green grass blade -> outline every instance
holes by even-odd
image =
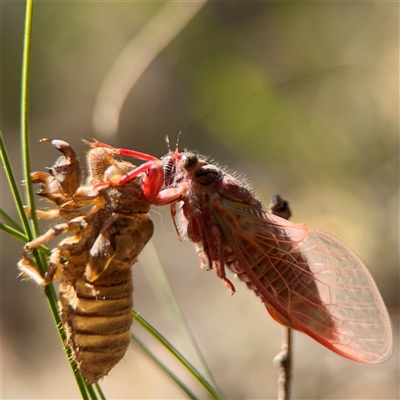
[[[29,241],[26,235],[21,231],[0,222],[0,230],[2,230],[7,233],[19,240],[25,243]],[[40,252],[46,256],[50,256],[50,249],[43,245],[42,245],[37,248]]]
[[[97,381],[94,385],[99,395],[101,400],[107,400],[105,395],[104,394],[100,385]]]
[[[39,236],[39,230],[37,222],[33,188],[32,189],[31,181],[29,133],[29,110],[30,88],[30,72],[32,25],[33,9],[33,0],[27,0],[26,6],[23,53],[22,70],[21,108],[21,145],[24,175],[26,183],[27,202],[31,212],[32,221],[32,225],[35,236]]]
[[[86,389],[91,400],[97,400],[99,399],[96,393],[94,385],[87,385],[83,379],[82,377],[83,382],[82,389]],[[100,386],[97,382],[98,387],[100,387]]]
[[[21,232],[22,232],[23,228],[22,227],[6,210],[1,207],[0,208],[0,217],[4,217],[2,218],[9,223],[12,227]]]
[[[165,337],[161,334],[147,321],[142,317],[134,309],[132,312],[132,317],[146,330],[154,337],[168,350],[175,356],[204,388],[208,392],[212,399],[221,399],[223,398],[216,390],[201,374],[194,365],[189,362]]]
[[[10,187],[16,206],[18,212],[25,231],[27,236],[31,241],[33,238],[29,221],[24,209],[22,198],[20,194],[18,185],[13,170],[7,150],[5,144],[3,135],[0,130],[0,154],[2,162]]]
[[[1,222],[0,223],[0,229],[14,237],[24,242],[27,242],[28,240],[27,236],[22,232],[21,231],[14,228]]]
[[[219,392],[217,384],[214,379],[207,363],[197,343],[177,302],[170,286],[162,264],[159,260],[157,250],[151,240],[146,246],[146,252],[141,254],[140,261],[144,267],[143,270],[152,289],[159,303],[163,313],[173,329],[183,338],[188,346],[188,349],[192,352],[193,356],[197,358],[202,368],[202,372],[213,385],[217,392]]]
[[[155,356],[153,352],[135,335],[131,332],[131,338],[141,350],[161,368],[177,385],[181,388],[183,392],[187,394],[189,398],[195,400],[199,399],[197,397],[178,376],[171,371],[160,359]]]

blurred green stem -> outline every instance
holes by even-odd
[[[15,220],[6,210],[1,207],[0,208],[0,216],[2,216],[12,227],[21,232],[23,229],[20,224],[16,221]]]
[[[174,355],[205,389],[208,392],[212,399],[222,399],[222,397],[214,388],[201,374],[176,348],[147,321],[142,317],[134,309],[132,312],[132,317],[146,330],[150,333],[167,349]]]
[[[14,228],[0,222],[0,229],[7,233],[24,242],[27,242],[28,240],[27,236],[25,234],[18,230]]]
[[[28,218],[25,213],[22,198],[20,194],[17,182],[15,177],[7,150],[5,144],[2,132],[0,130],[0,153],[2,162],[10,187],[16,206],[18,212],[27,236],[30,241],[33,237],[32,235]]]
[[[141,256],[140,261],[145,267],[143,270],[151,287],[166,318],[170,323],[172,328],[185,340],[186,348],[190,353],[190,358],[196,357],[198,359],[202,374],[205,375],[212,384],[217,392],[219,391],[218,386],[214,379],[207,363],[198,345],[176,300],[171,288],[164,269],[160,260],[156,248],[151,240],[146,246],[146,251]],[[222,396],[219,392],[219,396]]]
[[[161,368],[182,390],[185,393],[192,399],[197,399],[196,395],[195,395],[183,381],[179,379],[177,375],[172,372],[170,368],[169,368],[158,358],[154,354],[135,334],[131,333],[131,338],[141,350]]]

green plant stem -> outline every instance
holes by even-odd
[[[25,233],[23,232],[0,222],[0,229],[21,241],[25,243],[29,240],[28,239]],[[50,249],[43,245],[37,247],[37,249],[42,253],[47,256],[51,255],[50,254]]]
[[[182,390],[185,393],[192,399],[197,400],[198,398],[179,377],[175,374],[159,359],[150,350],[137,336],[131,333],[131,338],[147,356],[151,359],[171,378]]]
[[[33,237],[29,221],[24,209],[22,198],[20,194],[17,182],[15,177],[7,150],[5,144],[2,132],[0,130],[0,154],[3,166],[10,186],[11,192],[13,196],[15,204],[28,239],[32,241]]]
[[[186,342],[191,352],[191,357],[196,356],[202,368],[202,373],[210,381],[217,392],[219,392],[218,386],[213,377],[209,367],[198,345],[176,300],[171,288],[165,272],[153,242],[150,240],[146,246],[146,252],[142,254],[140,260],[142,265],[146,267],[143,270],[164,314],[171,326]],[[219,394],[221,398],[223,396]]]
[[[0,209],[0,216],[4,218],[12,227],[21,232],[23,229],[21,225],[4,209],[1,206]]]
[[[27,242],[28,240],[27,236],[22,232],[16,229],[1,222],[0,223],[0,229],[7,233],[24,242]]]
[[[106,397],[103,392],[101,387],[97,381],[94,385],[99,395],[101,400],[107,400]]]
[[[134,309],[132,312],[132,317],[146,330],[150,333],[167,349],[182,363],[195,378],[205,389],[213,399],[220,399],[222,398],[213,387],[201,374],[175,347],[162,335],[147,321],[142,317]]]
[[[96,393],[94,385],[87,385],[83,378],[82,379],[83,382],[82,389],[86,389],[89,396],[91,400],[98,400],[98,397]],[[97,386],[100,387],[100,386],[97,382]],[[102,398],[105,399],[105,397]]]
[[[35,238],[39,235],[39,230],[37,222],[33,188],[31,184],[30,154],[29,135],[29,110],[30,88],[30,70],[31,48],[32,27],[33,7],[33,0],[27,0],[26,5],[23,54],[22,69],[22,81],[21,104],[21,146],[23,163],[23,167],[26,184],[27,202],[31,211],[32,225]],[[29,232],[28,237],[33,239],[31,231]]]
[[[21,198],[12,171],[11,164],[5,151],[4,141],[1,139],[3,161],[10,184],[25,231],[27,238],[31,240],[39,235],[39,230],[34,199],[34,193],[31,179],[29,133],[29,119],[30,75],[31,45],[32,30],[33,0],[27,0],[26,6],[22,68],[21,103],[21,149],[22,155],[24,176],[26,184],[27,200],[32,223],[32,228],[25,213]],[[98,399],[93,389],[88,386],[79,372],[75,363],[72,358],[71,349],[66,345],[67,341],[66,334],[62,326],[58,306],[58,300],[53,285],[47,285],[44,289],[53,318],[72,370],[83,399]],[[35,249],[33,253],[39,271],[44,274],[46,270],[46,263],[39,250]]]

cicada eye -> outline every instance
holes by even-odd
[[[196,178],[197,182],[204,186],[206,186],[220,179],[221,175],[221,170],[218,168],[214,166],[210,165],[206,165],[199,168],[196,172]]]
[[[196,167],[198,163],[198,156],[192,153],[187,153],[182,159],[182,165],[187,171]]]

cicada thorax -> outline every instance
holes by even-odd
[[[57,205],[53,216],[65,218],[67,222],[51,229],[42,236],[27,244],[27,249],[31,250],[61,233],[69,233],[70,236],[61,241],[52,252],[53,271],[56,267],[60,276],[60,300],[62,321],[67,334],[67,341],[78,368],[88,383],[92,384],[106,375],[124,356],[130,342],[130,330],[132,323],[131,311],[133,306],[133,287],[131,267],[136,261],[137,257],[151,237],[154,229],[153,224],[149,217],[150,203],[143,197],[141,176],[128,181],[124,186],[114,185],[96,188],[97,183],[108,182],[118,183],[122,176],[136,167],[130,163],[123,161],[114,148],[92,147],[87,154],[88,177],[86,185],[76,186],[76,180],[71,174],[81,168],[71,147],[65,142],[56,140],[51,143],[65,155],[51,169],[52,185],[48,185],[47,174],[36,181],[42,184],[42,195]],[[25,254],[20,263],[20,270],[29,276],[33,277],[31,261]],[[51,282],[52,278],[46,279],[39,276],[35,280],[42,285]],[[73,161],[73,167],[67,164]]]

